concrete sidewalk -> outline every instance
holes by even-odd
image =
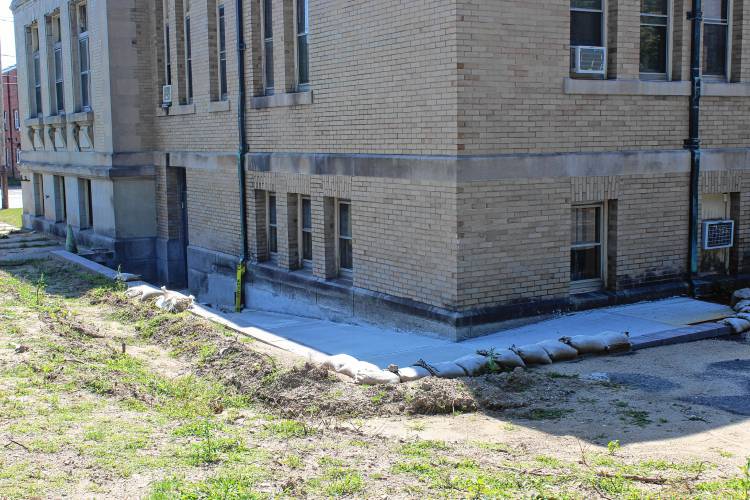
[[[405,367],[422,358],[432,363],[452,360],[480,349],[505,348],[515,345],[522,345],[565,336],[598,334],[603,331],[628,331],[633,338],[640,336],[681,328],[688,325],[720,319],[734,314],[730,307],[686,298],[673,298],[663,300],[575,313],[458,343],[366,325],[350,325],[281,314],[250,310],[239,313],[223,313],[201,307],[203,314],[231,323],[231,327],[264,341],[302,355],[319,353],[328,354],[346,353],[385,368],[391,362]]]

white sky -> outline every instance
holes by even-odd
[[[13,65],[16,61],[15,54],[15,45],[12,13],[9,8],[11,0],[0,0],[0,49],[2,53],[1,63],[3,68]]]

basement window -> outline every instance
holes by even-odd
[[[300,267],[307,269],[312,268],[313,255],[312,242],[312,207],[310,198],[303,196],[299,205],[300,214],[298,218],[300,227],[299,232],[299,236],[301,243]]]
[[[268,222],[267,226],[268,242],[268,251],[271,256],[271,260],[275,262],[278,249],[277,216],[276,193],[268,193],[267,202],[267,206]]]
[[[353,266],[352,235],[351,212],[351,202],[342,200],[337,202],[336,219],[337,249],[338,267],[340,275],[347,277],[351,277]]]
[[[606,251],[605,247],[604,208],[602,204],[576,206],[572,208],[571,243],[571,293],[584,293],[603,289],[605,275],[605,259]]]

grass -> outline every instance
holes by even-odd
[[[23,209],[19,208],[12,209],[0,210],[0,222],[8,224],[17,228],[21,228],[22,224],[22,210]]]

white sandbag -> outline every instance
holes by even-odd
[[[123,282],[128,282],[137,281],[141,280],[141,276],[135,274],[118,272],[115,276],[114,278],[116,281]]]
[[[730,318],[726,318],[720,322],[728,326],[732,329],[735,334],[740,334],[746,331],[750,330],[750,321],[735,317]]]
[[[732,296],[732,306],[744,300],[750,300],[750,288],[746,288],[735,291]]]
[[[431,376],[430,372],[426,369],[422,367],[416,366],[410,366],[412,367],[401,368],[397,371],[401,382],[408,382],[422,379]]]
[[[736,317],[745,320],[750,321],[750,313],[738,313],[733,317]]]
[[[601,339],[607,344],[607,351],[613,351],[626,350],[630,348],[630,340],[628,332],[623,332],[605,331],[595,336]]]
[[[322,364],[323,367],[329,369],[338,373],[348,365],[355,365],[359,362],[357,359],[349,355],[345,354],[340,354],[328,357]]]
[[[128,289],[125,293],[126,297],[131,298],[135,298],[140,297],[145,290],[146,288],[143,286],[138,286]]]
[[[362,369],[355,374],[354,379],[355,384],[362,385],[392,385],[400,383],[400,379],[398,375],[386,370],[379,370]]]
[[[466,377],[467,375],[466,371],[459,365],[453,362],[442,362],[430,366],[434,369],[436,375],[440,378],[453,379],[453,378]]]
[[[146,287],[144,291],[141,293],[140,300],[143,302],[153,298],[163,296],[164,294],[163,290]]]
[[[578,358],[578,351],[569,345],[558,340],[548,340],[538,343],[547,353],[553,362],[572,360]]]
[[[517,353],[523,360],[527,364],[551,364],[552,360],[547,353],[544,348],[537,344],[529,344],[521,347],[513,346],[512,345],[511,350]]]
[[[471,376],[479,375],[485,371],[490,360],[487,357],[476,354],[470,354],[472,355],[467,355],[455,360],[454,363],[460,366]]]
[[[597,336],[578,335],[580,336],[566,337],[561,338],[560,341],[571,346],[578,351],[579,354],[598,354],[606,352],[607,348],[607,343],[605,339]]]
[[[750,300],[746,299],[740,301],[736,303],[733,307],[735,311],[743,311],[741,310],[746,309],[750,308]]]
[[[504,350],[492,352],[491,357],[494,363],[498,366],[503,369],[511,370],[515,368],[525,368],[526,365],[523,359],[515,352],[509,349],[504,349]]]

